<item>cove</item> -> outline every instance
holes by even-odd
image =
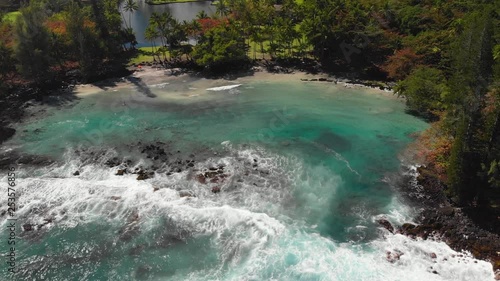
[[[396,225],[411,220],[416,210],[399,195],[396,179],[401,172],[401,154],[417,133],[427,128],[426,122],[404,113],[404,101],[381,91],[362,88],[351,89],[331,83],[305,83],[289,76],[245,77],[233,81],[202,79],[185,76],[144,82],[149,94],[131,84],[79,95],[76,101],[59,108],[50,108],[44,114],[19,125],[15,136],[4,147],[23,154],[49,158],[55,162],[48,166],[25,165],[20,167],[18,183],[19,222],[36,226],[36,231],[24,231],[18,245],[19,280],[31,279],[35,272],[48,280],[416,280],[467,280],[471,276],[491,277],[491,265],[465,255],[460,257],[442,242],[415,240],[382,230],[374,220],[383,216]],[[387,261],[387,251],[404,253],[397,262]],[[144,180],[137,180],[141,174],[148,175]],[[439,259],[434,260],[429,253],[435,253]],[[6,226],[6,219],[2,216],[1,225]],[[2,244],[0,250],[6,252],[6,245]]]

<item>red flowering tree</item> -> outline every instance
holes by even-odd
[[[222,25],[226,25],[228,22],[226,18],[222,19],[208,18],[200,18],[202,19],[197,19],[198,24],[199,22],[200,28],[200,33],[203,34],[212,29],[218,27]]]
[[[403,48],[405,49],[398,50],[392,55],[388,59],[384,66],[383,65],[383,70],[388,73],[388,77],[397,80],[401,80],[407,77],[415,67],[421,63],[422,57],[414,52],[411,48]]]

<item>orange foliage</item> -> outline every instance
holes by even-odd
[[[62,20],[52,19],[48,19],[45,24],[48,29],[52,32],[59,35],[63,35],[66,34],[66,23]]]
[[[453,141],[447,134],[443,133],[441,120],[432,124],[430,128],[423,132],[418,138],[415,144],[416,156],[419,160],[424,162],[427,166],[428,170],[432,171],[441,182],[446,182],[447,178],[447,161],[450,155]]]
[[[94,29],[96,25],[96,23],[88,19],[85,19],[84,22],[84,27],[85,27],[89,28]]]
[[[483,109],[483,114],[487,115],[493,113],[500,108],[500,91],[497,89],[493,89],[486,94],[486,104],[484,108]]]
[[[420,64],[422,57],[414,52],[411,48],[403,48],[405,49],[398,50],[392,55],[388,59],[386,63],[382,69],[388,73],[388,77],[397,80],[401,80],[408,76],[415,67]]]
[[[0,25],[0,41],[4,43],[7,47],[13,47],[14,43],[13,30],[12,26],[9,24],[4,24]]]
[[[59,19],[48,19],[45,24],[48,29],[52,32],[58,35],[65,35],[67,31],[66,21]],[[94,29],[96,24],[92,21],[88,19],[84,19],[84,27],[91,28],[89,29]]]
[[[229,20],[225,19],[220,19],[206,18],[202,18],[204,19],[199,19],[197,20],[201,27],[201,33],[204,33],[211,29],[212,29],[219,26],[223,24],[227,24]]]
[[[56,72],[61,71],[66,71],[76,69],[80,68],[79,67],[79,62],[75,61],[68,60],[61,63],[62,64],[55,65],[50,67],[51,70]]]

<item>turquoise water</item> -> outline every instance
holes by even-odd
[[[429,241],[414,241],[400,235],[392,235],[377,226],[375,219],[383,216],[396,225],[412,219],[415,211],[398,196],[394,179],[401,167],[400,154],[413,139],[412,135],[425,129],[428,124],[404,113],[404,102],[387,95],[364,89],[349,89],[331,84],[311,84],[294,81],[259,81],[252,79],[233,82],[180,79],[163,84],[149,85],[148,96],[134,87],[82,96],[73,105],[49,111],[44,117],[20,125],[18,134],[5,146],[22,152],[52,158],[56,163],[47,167],[21,166],[18,182],[20,208],[17,213],[20,222],[43,224],[50,219],[40,230],[20,233],[18,252],[19,260],[17,280],[423,280],[474,280],[476,276],[492,278],[491,265],[481,261],[465,266],[444,243]],[[150,165],[152,161],[139,152],[139,146],[159,142],[164,143],[176,158],[195,154],[195,165],[179,172],[167,173],[169,163],[157,169],[154,177],[138,182],[135,175],[115,176],[118,167],[110,168],[103,164],[111,157],[132,159],[133,167]],[[200,183],[193,175],[222,164],[227,178],[216,183]],[[395,264],[386,260],[387,251],[401,250],[406,254]],[[210,91],[205,88],[237,83],[242,85],[229,90]],[[429,256],[430,251],[448,259],[436,263]],[[210,192],[213,186],[219,186],[220,193]],[[6,244],[1,244],[0,251],[7,252]],[[436,267],[439,275],[431,273]],[[80,176],[72,176],[77,169]]]

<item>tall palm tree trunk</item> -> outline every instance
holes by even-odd
[[[109,38],[109,32],[106,26],[104,19],[103,20],[103,15],[100,10],[97,0],[90,0],[94,16],[95,16],[96,23],[99,30],[100,31],[101,39],[106,41],[107,38]]]

